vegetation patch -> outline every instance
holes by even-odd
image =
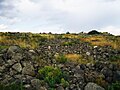
[[[59,68],[50,66],[44,66],[46,67],[42,68],[38,71],[40,75],[40,79],[41,79],[48,83],[48,84],[51,88],[55,88],[56,83],[57,84],[61,84],[65,87],[66,87],[70,84],[66,81],[65,75]]]
[[[63,54],[61,55],[57,54],[59,55],[55,55],[56,61],[60,63],[64,63],[68,61],[68,58]]]
[[[112,83],[109,87],[108,85],[108,90],[120,90],[120,82],[116,82],[114,83]]]
[[[25,90],[25,88],[23,86],[22,82],[19,84],[13,83],[9,85],[6,85],[0,84],[0,90]]]

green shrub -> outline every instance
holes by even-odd
[[[115,56],[111,56],[110,59],[110,60],[114,61],[112,60],[120,60],[120,56],[118,55],[113,55]]]
[[[61,78],[64,78],[64,75],[60,69],[56,67],[49,66],[45,66],[45,67],[41,69],[38,71],[41,77],[40,79],[42,79],[47,82],[50,87],[53,88],[55,87],[55,84],[60,84],[61,82]]]
[[[66,59],[65,55],[61,54],[63,55],[58,55],[56,58],[57,62],[62,63],[68,62],[67,61],[67,57]]]
[[[64,88],[65,87],[69,86],[69,83],[63,78],[61,78],[61,84]]]
[[[25,90],[22,83],[18,84],[14,83],[13,84],[7,85],[8,86],[1,84],[0,85],[0,90]]]
[[[120,90],[120,82],[114,82],[116,83],[112,83],[112,85],[108,86],[108,90]]]

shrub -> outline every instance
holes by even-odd
[[[13,83],[9,85],[5,86],[7,85],[0,84],[0,90],[25,90],[23,86],[22,82],[19,84]]]
[[[120,90],[120,82],[115,82],[114,84],[113,82],[111,86],[108,86],[108,90]]]
[[[56,57],[56,61],[60,62],[58,63],[63,63],[67,62],[67,57],[66,59],[65,55],[61,54],[63,55],[59,55]]]
[[[63,78],[61,78],[61,84],[64,88],[65,87],[69,86],[69,83]]]
[[[88,36],[89,35],[101,34],[101,33],[95,30],[91,30],[93,31],[88,32]]]
[[[55,87],[55,84],[60,84],[61,82],[62,77],[64,79],[64,75],[63,73],[59,68],[50,66],[45,66],[45,67],[41,69],[38,71],[41,77],[40,79],[42,79],[47,82],[50,87],[53,88]],[[65,80],[63,81],[62,79],[62,83],[65,82],[67,83]],[[66,86],[66,85],[65,84],[65,86]]]
[[[115,60],[120,60],[120,56],[118,55],[113,55],[115,56],[111,56],[110,59],[110,60],[114,61]]]

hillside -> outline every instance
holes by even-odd
[[[3,33],[1,31],[0,36],[0,86],[0,90],[120,90],[120,36],[115,36],[108,33],[95,33],[91,32],[87,33],[81,33],[77,34],[68,32],[65,34],[39,33],[41,34],[35,33],[37,34],[29,33],[18,33],[20,32],[12,33],[11,32]]]

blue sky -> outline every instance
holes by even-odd
[[[37,33],[42,32],[63,33],[68,31],[72,33],[73,32],[77,33],[80,32],[87,32],[93,29],[95,29],[102,32],[109,32],[116,35],[120,35],[120,0],[0,0],[0,32],[8,31],[15,32],[33,32]]]

